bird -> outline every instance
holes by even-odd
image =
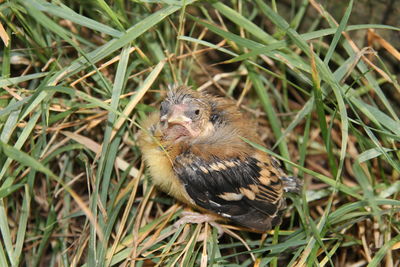
[[[251,144],[264,145],[257,131],[257,127],[253,120],[247,118],[243,112],[236,106],[235,102],[225,97],[218,96],[183,85],[179,85],[168,89],[166,97],[160,104],[160,110],[152,113],[141,124],[142,129],[139,134],[138,143],[153,182],[157,188],[193,208],[221,219],[242,226],[251,231],[260,232],[266,232],[281,223],[284,210],[286,206],[285,192],[300,193],[303,183],[297,177],[287,175],[282,169],[278,161],[266,153],[256,148]]]

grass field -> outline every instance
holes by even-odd
[[[291,1],[286,10],[277,5],[279,1],[245,0],[215,1],[175,0],[137,1],[12,0],[0,2],[1,69],[0,92],[0,266],[308,266],[400,266],[400,91],[398,67],[400,59],[398,49],[378,33],[388,31],[399,37],[400,25],[350,24],[348,19],[354,11],[353,0],[348,1],[337,19],[315,0]],[[262,149],[280,159],[286,170],[304,180],[304,189],[300,196],[292,196],[282,225],[263,235],[244,231],[233,225],[223,225],[225,233],[219,238],[217,229],[208,224],[183,224],[177,227],[173,225],[185,207],[153,187],[142,160],[136,142],[140,121],[157,108],[170,84],[185,84],[231,98],[256,120],[266,144]],[[354,39],[354,33],[368,37],[369,43]]]

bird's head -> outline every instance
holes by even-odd
[[[189,141],[194,138],[204,137],[212,132],[213,126],[210,121],[211,109],[210,105],[207,101],[207,95],[183,86],[180,86],[169,91],[166,99],[161,103],[160,110],[160,120],[164,135],[167,140],[178,142],[185,141]]]

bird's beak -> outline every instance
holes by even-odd
[[[199,135],[198,130],[194,129],[192,123],[193,122],[191,118],[187,116],[187,112],[189,108],[188,105],[182,104],[178,104],[171,107],[169,113],[163,118],[160,119],[165,122],[166,122],[164,127],[166,128],[167,137],[171,137],[172,139],[177,140],[183,137],[195,137]]]
[[[183,125],[187,124],[191,122],[191,119],[187,117],[184,113],[186,110],[186,108],[182,106],[178,105],[177,105],[172,108],[172,111],[167,118],[167,121],[169,125],[180,124],[178,125]]]
[[[168,124],[180,124],[182,125],[187,123],[191,121],[190,119],[185,116],[181,115],[176,115],[178,116],[172,116],[167,120]]]

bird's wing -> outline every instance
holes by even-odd
[[[220,159],[215,157],[205,160],[189,151],[182,154],[175,159],[175,163],[174,169],[189,195],[197,205],[220,215],[247,227],[261,231],[265,231],[270,229],[275,225],[280,223],[281,211],[285,205],[285,200],[283,197],[283,188],[281,178],[282,172],[274,167],[272,162],[267,156],[256,154],[252,157],[234,157],[226,159]]]

